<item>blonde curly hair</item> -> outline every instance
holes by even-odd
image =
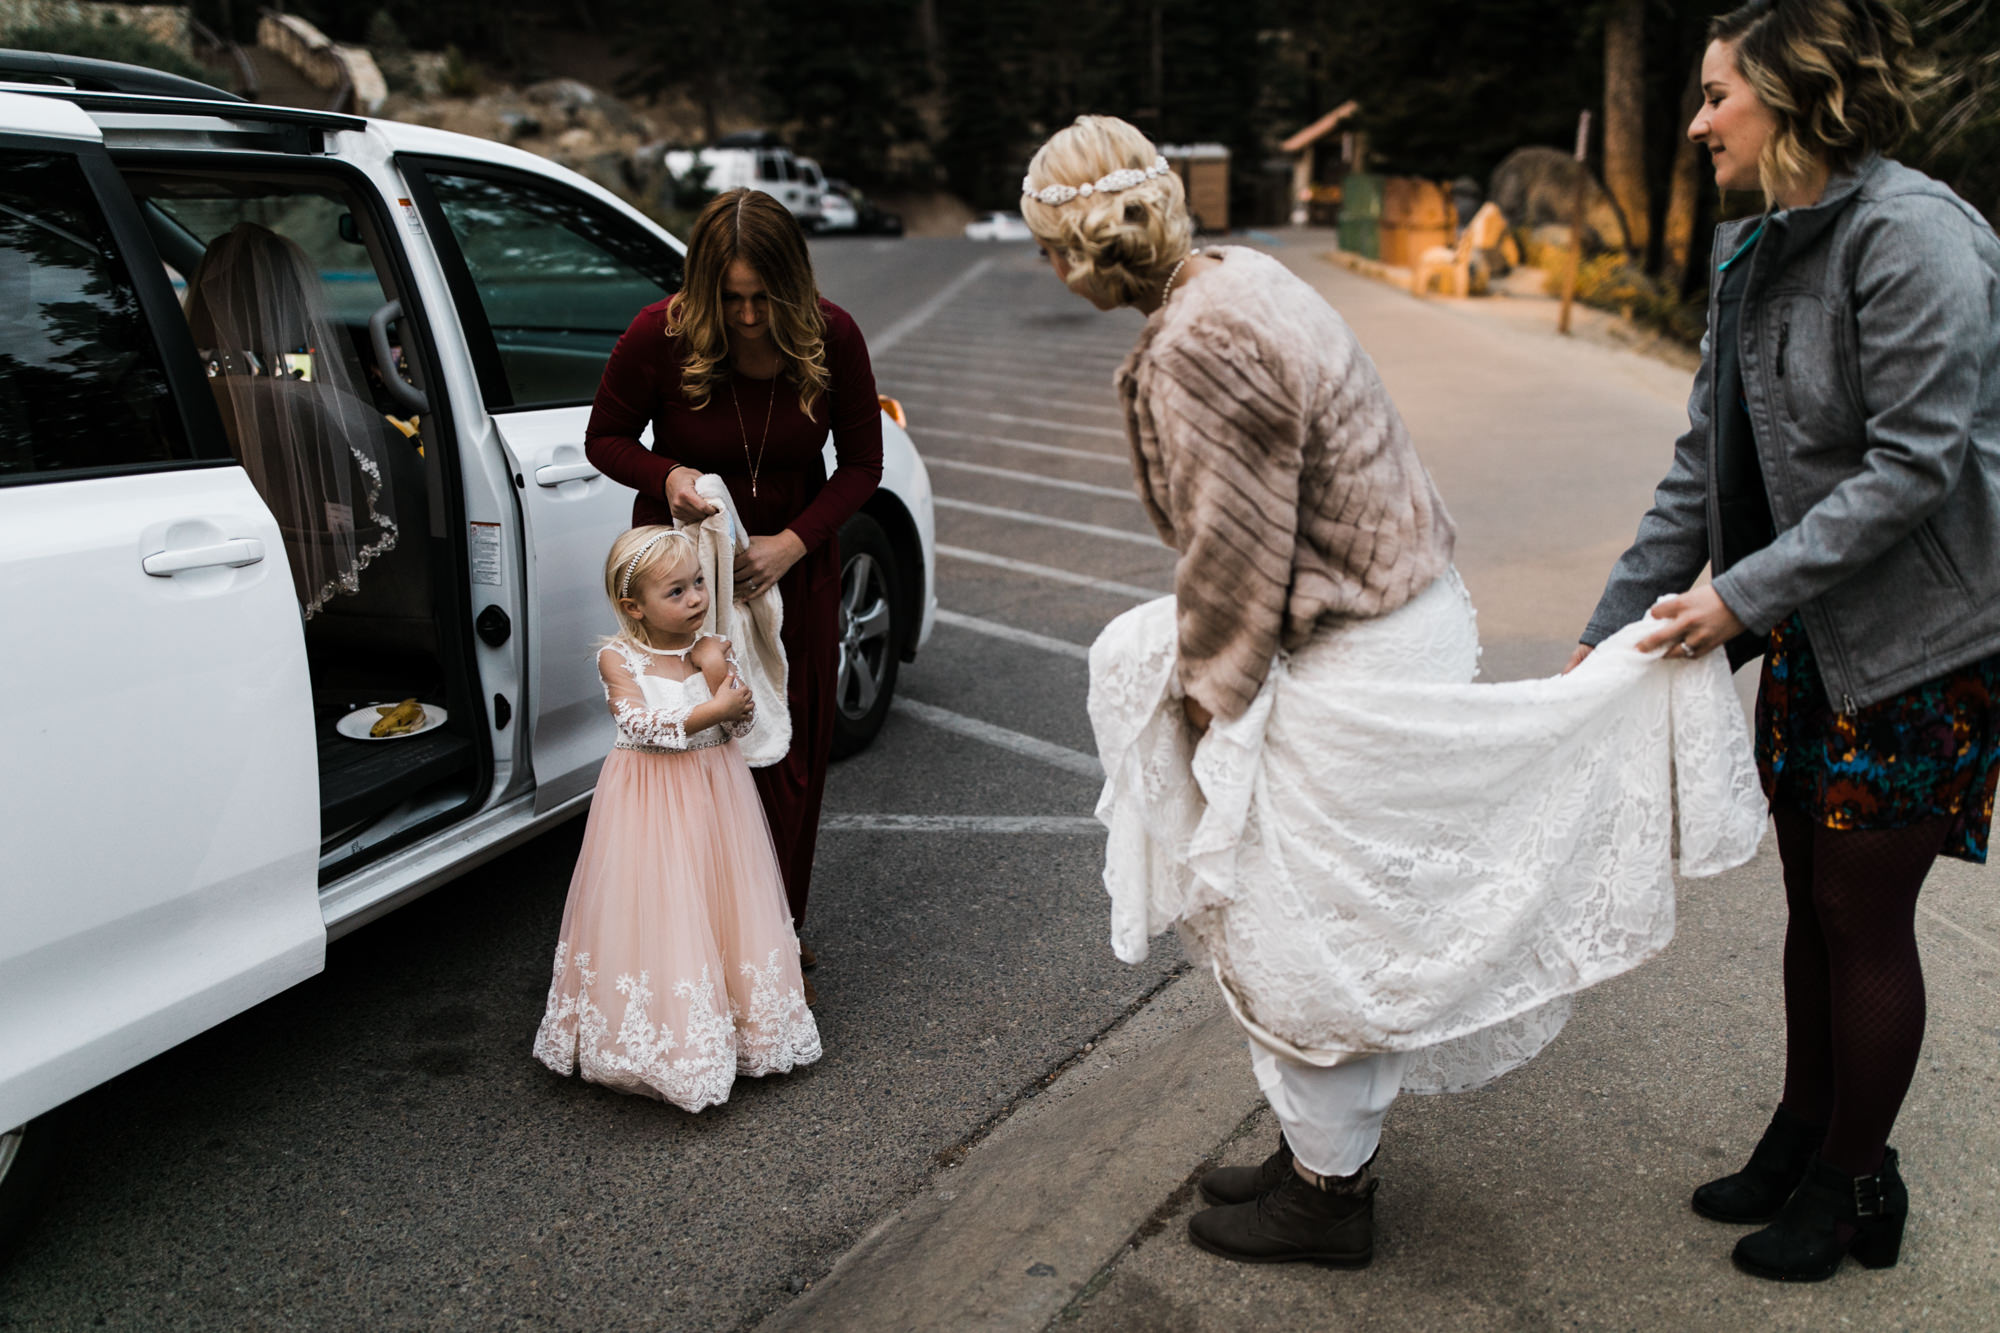
[[[1931,84],[1935,71],[1918,53],[1908,19],[1885,0],[1753,0],[1710,21],[1709,39],[1729,46],[1738,71],[1778,121],[1760,156],[1759,165],[1767,193],[1779,192],[1811,175],[1816,162],[1847,170],[1870,152],[1889,152],[1918,124],[1915,105]]]
[[[1173,267],[1191,252],[1193,228],[1181,179],[1170,171],[1125,190],[1093,194],[1053,206],[1025,193],[1021,205],[1024,221],[1044,247],[1058,251],[1068,266],[1066,281],[1075,291],[1104,305],[1128,305],[1159,288]],[[1155,163],[1159,150],[1140,130],[1115,116],[1084,115],[1044,143],[1028,165],[1027,190],[1038,190],[1050,185],[1082,185],[1124,168],[1144,170]]]

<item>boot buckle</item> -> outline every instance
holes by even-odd
[[[1882,1196],[1881,1179],[1879,1174],[1854,1178],[1853,1189],[1856,1219],[1864,1219],[1882,1215]]]

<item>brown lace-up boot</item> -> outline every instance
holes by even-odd
[[[1189,1237],[1198,1248],[1239,1262],[1270,1263],[1306,1261],[1339,1268],[1362,1268],[1372,1260],[1373,1238],[1372,1202],[1377,1183],[1366,1166],[1350,1177],[1322,1177],[1318,1186],[1308,1182],[1292,1167],[1276,1185],[1251,1201],[1202,1210],[1189,1220]]]
[[[1279,1144],[1276,1151],[1255,1167],[1219,1167],[1204,1174],[1199,1181],[1200,1194],[1209,1204],[1221,1206],[1250,1202],[1282,1182],[1283,1176],[1293,1174],[1293,1154],[1281,1131]]]

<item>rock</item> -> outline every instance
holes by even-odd
[[[508,110],[500,112],[498,117],[505,141],[511,143],[527,138],[539,137],[544,129],[539,119],[529,112]]]
[[[1489,194],[1513,226],[1531,229],[1558,226],[1565,228],[1562,244],[1568,245],[1567,229],[1572,221],[1579,175],[1585,184],[1584,245],[1587,252],[1627,248],[1627,232],[1618,206],[1603,186],[1569,155],[1555,148],[1523,147],[1509,154],[1494,170]]]

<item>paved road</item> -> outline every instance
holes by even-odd
[[[808,933],[824,961],[815,974],[827,1058],[799,1076],[741,1085],[729,1105],[698,1117],[554,1078],[529,1057],[580,820],[334,946],[325,975],[104,1087],[81,1104],[78,1161],[43,1225],[0,1277],[0,1327],[739,1327],[830,1266],[874,1218],[1161,984],[1179,964],[1171,950],[1135,970],[1109,957],[1100,891],[1080,645],[1134,599],[1123,591],[1048,580],[1005,561],[1162,590],[1171,567],[1130,495],[1108,383],[1134,322],[1096,318],[1015,248],[862,240],[819,247],[826,288],[881,342],[882,387],[905,398],[934,470],[942,541],[967,553],[941,561],[941,596],[954,615],[902,677],[908,701],[870,752],[835,768]],[[881,831],[887,814],[950,832]]]

